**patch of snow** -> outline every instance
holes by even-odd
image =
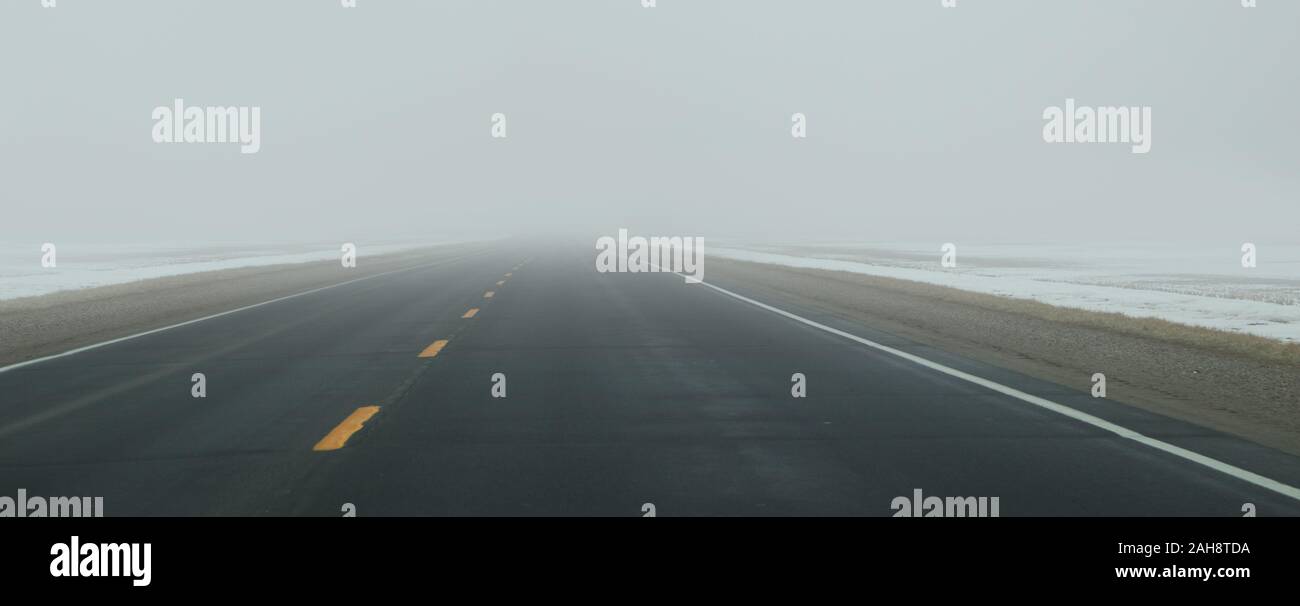
[[[25,246],[10,243],[0,246],[0,300],[42,295],[65,290],[88,288],[184,274],[246,267],[339,260],[341,243],[307,243],[275,245],[168,243],[130,244],[100,244],[56,243],[56,268],[41,267],[41,242],[35,242]],[[356,241],[358,266],[365,263],[365,257],[403,251],[433,245],[460,242],[448,239],[436,241],[412,241],[370,244]]]
[[[1171,246],[1044,246],[1040,245],[958,246],[957,268],[941,268],[939,245],[757,245],[731,244],[707,249],[707,255],[786,266],[841,271],[922,282],[988,294],[1034,300],[1058,306],[1152,318],[1262,336],[1284,341],[1300,342],[1300,246],[1261,246],[1258,268],[1241,268],[1240,253],[1230,248],[1214,249]]]

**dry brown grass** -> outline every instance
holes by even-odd
[[[1058,306],[1031,300],[979,293],[907,280],[870,276],[860,276],[873,286],[998,311],[1026,315],[1049,321],[1131,335],[1269,362],[1300,365],[1300,344],[1284,342],[1260,336],[1187,325],[1154,318],[1140,318],[1112,312],[1099,312]],[[856,280],[834,275],[844,272],[824,272],[832,279],[851,283]],[[856,278],[857,274],[847,274]]]
[[[846,318],[887,334],[1034,377],[1074,390],[1084,386],[1095,371],[1106,370],[1112,382],[1111,400],[1234,435],[1300,456],[1300,345],[1255,336],[1184,325],[1161,320],[1066,308],[1034,301],[973,292],[917,282],[852,273],[788,267],[723,259],[712,262],[713,281],[748,289],[757,296]]]

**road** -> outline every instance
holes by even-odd
[[[1261,515],[1300,515],[1300,501],[1274,490],[795,319],[670,274],[597,274],[589,248],[514,243],[446,262],[382,275],[0,373],[0,495],[103,496],[107,515],[340,515],[349,503],[359,515],[642,515],[642,504],[653,503],[657,515],[892,515],[891,502],[900,495],[999,497],[1001,515],[1239,515],[1247,502]],[[1047,400],[1289,486],[1300,486],[1300,460],[1250,443],[902,340],[859,323],[806,310],[781,308],[790,313]],[[706,281],[761,302],[765,294],[706,273]],[[807,398],[791,397],[793,373],[806,375]],[[206,398],[191,397],[193,373],[206,375]],[[359,429],[344,422],[360,409],[374,412]],[[506,398],[493,398],[493,374],[504,373]],[[338,448],[317,451],[330,435]]]

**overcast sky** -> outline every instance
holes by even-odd
[[[334,0],[57,0],[58,8],[42,9],[40,0],[0,1],[0,239],[8,241],[351,240],[465,233],[519,234],[560,229],[612,234],[620,226],[645,234],[792,240],[1042,241],[1167,240],[1300,242],[1300,1],[1268,0],[1245,10],[1238,0],[961,0],[950,10],[935,0],[662,0],[651,10],[634,0],[362,0],[351,10]],[[1128,145],[1053,145],[1042,141],[1043,109],[1071,97],[1082,105],[1152,106],[1151,153],[1131,154]],[[245,156],[234,144],[156,144],[150,112],[180,97],[190,104],[261,106],[261,150]],[[807,114],[808,139],[791,138],[791,114]],[[508,139],[491,138],[491,114],[506,114]]]

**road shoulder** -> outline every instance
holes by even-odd
[[[451,260],[485,250],[485,245],[458,244],[437,246],[359,259],[355,268],[344,268],[337,260],[240,268],[187,274],[86,289],[63,291],[40,296],[0,301],[0,366],[10,365],[231,310],[379,274]]]
[[[1295,455],[1300,454],[1300,366],[1288,362],[1295,348],[1251,347],[1254,341],[1199,328],[1101,314],[899,280],[832,271],[803,269],[721,259],[711,261],[709,281],[727,287],[742,287],[776,305],[784,304],[810,308],[916,342],[1087,393],[1094,373],[1105,373],[1108,399],[1227,433]]]

